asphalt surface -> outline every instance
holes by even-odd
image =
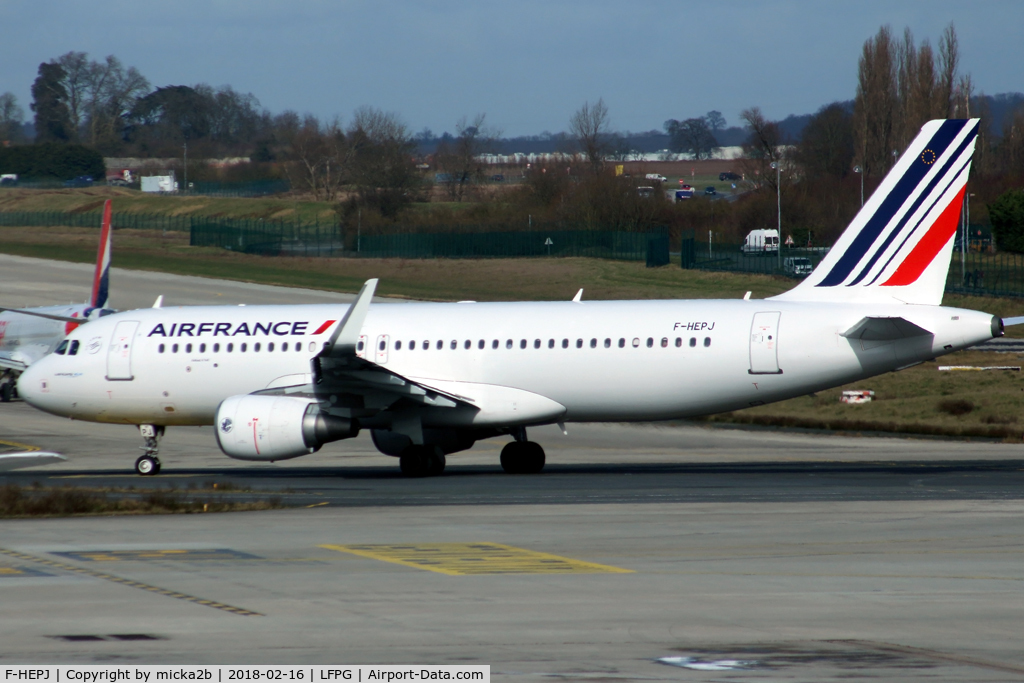
[[[549,468],[540,475],[504,475],[496,462],[503,440],[486,440],[464,454],[453,454],[440,478],[401,479],[394,459],[378,454],[365,435],[293,461],[261,465],[230,460],[217,451],[210,428],[170,429],[161,447],[162,475],[143,479],[130,472],[141,442],[134,428],[71,422],[13,403],[0,406],[0,448],[59,450],[67,463],[2,475],[0,485],[210,489],[215,482],[230,497],[280,496],[291,509],[253,513],[1,520],[0,525],[0,657],[7,663],[266,663],[490,664],[494,680],[1007,681],[1024,680],[1024,485],[1024,444],[883,438],[677,425],[568,425],[568,437],[554,427],[530,430],[547,451]],[[143,305],[171,290],[182,304],[212,295],[305,300],[299,290],[232,290],[217,281],[151,280],[124,272],[111,285],[125,282]],[[36,264],[21,276],[56,283],[60,278]],[[657,662],[666,656],[704,669],[688,669]]]

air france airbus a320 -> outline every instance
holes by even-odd
[[[1003,320],[985,313],[940,306],[977,132],[977,120],[938,120],[927,123],[815,272],[788,293],[762,300],[699,300],[513,303],[424,303],[369,305],[377,280],[369,280],[348,309],[332,305],[182,307],[131,311],[108,316],[72,332],[54,354],[31,366],[20,378],[19,391],[34,407],[73,419],[139,425],[147,447],[135,466],[140,475],[158,473],[157,445],[167,426],[213,424],[222,452],[241,460],[274,461],[302,456],[368,428],[381,452],[399,457],[402,472],[414,477],[441,473],[446,455],[470,448],[476,440],[503,434],[513,437],[501,452],[501,466],[510,473],[538,472],[546,463],[543,448],[526,438],[529,426],[582,421],[651,421],[704,415],[770,403],[913,365],[1002,335]]]

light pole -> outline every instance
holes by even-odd
[[[853,172],[860,176],[860,198],[861,208],[864,204],[864,177],[863,170],[861,166],[858,165],[853,167]]]
[[[778,226],[777,233],[778,233],[777,240],[778,268],[781,269],[781,196],[780,178],[781,166],[779,162],[771,162],[771,168],[775,169],[777,173],[777,181],[776,185],[777,189],[777,215],[778,219],[777,226]]]
[[[183,176],[184,174],[182,190],[187,192],[188,185],[187,178],[187,140],[183,145],[184,152],[183,155]]]

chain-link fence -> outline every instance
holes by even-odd
[[[350,226],[347,230],[339,225],[307,225],[276,223],[210,221],[194,224],[191,233],[191,244],[197,246],[218,246],[232,250],[270,255],[329,256],[424,259],[431,258],[504,258],[527,257],[587,257],[643,261],[653,266],[667,264],[669,260],[669,239],[666,231],[638,232],[579,230],[409,232],[364,235]]]

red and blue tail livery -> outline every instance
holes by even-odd
[[[936,120],[926,123],[917,136],[812,275],[799,286],[779,298],[796,300],[885,301],[938,305],[941,301],[978,129],[978,119]]]
[[[105,201],[96,266],[93,283],[92,295],[90,304],[92,309],[101,309],[105,307],[109,294],[109,275],[111,255],[111,229],[112,203],[109,199]]]

